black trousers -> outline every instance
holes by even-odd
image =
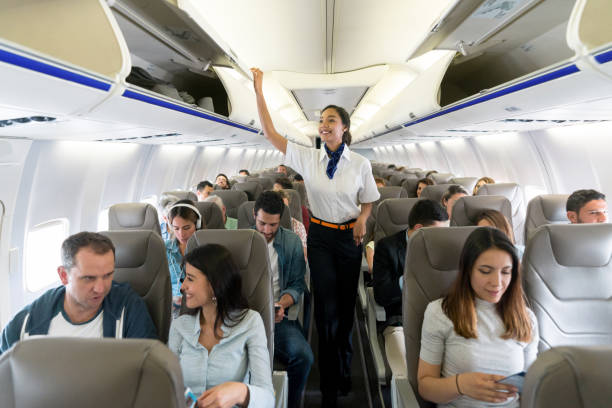
[[[350,374],[352,354],[352,332],[362,254],[362,247],[354,244],[352,229],[341,231],[311,223],[307,241],[308,254],[314,297],[314,313],[319,342],[318,360],[320,373],[320,386],[323,396],[324,406],[335,405],[338,389],[345,389],[350,383]]]

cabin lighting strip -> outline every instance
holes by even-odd
[[[162,100],[130,90],[125,90],[122,96],[128,98],[151,104],[173,110],[209,120],[224,124],[254,133],[259,133],[259,130],[236,123],[211,115],[206,114],[193,109],[188,108]]]
[[[579,72],[581,70],[574,64],[567,66],[559,69],[511,86],[460,104],[437,112],[419,119],[406,123],[402,126],[408,127],[437,117],[466,108],[490,100],[538,85]]]
[[[1,49],[0,50],[0,61],[13,65],[72,82],[109,92],[111,84],[80,74],[62,68],[14,53]]]

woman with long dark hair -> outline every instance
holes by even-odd
[[[227,406],[274,407],[274,396],[267,339],[262,319],[258,312],[249,309],[247,301],[242,293],[242,285],[238,267],[225,247],[217,244],[208,244],[188,252],[185,257],[186,275],[181,287],[188,310],[171,323],[168,347],[179,357],[185,385],[198,395],[198,406]]]
[[[330,105],[322,109],[319,121],[319,134],[323,144],[320,150],[305,147],[289,142],[275,130],[262,91],[263,74],[259,69],[253,68],[254,85],[259,115],[264,134],[270,143],[285,155],[284,163],[303,176],[312,214],[307,241],[307,249],[313,287],[316,325],[319,342],[319,365],[323,407],[336,407],[338,393],[347,394],[351,388],[352,330],[362,252],[362,243],[366,230],[366,221],[370,214],[372,205],[380,196],[375,184],[369,160],[348,149],[351,142],[349,114],[341,107]]]
[[[495,228],[483,227],[477,229],[470,234],[462,250],[457,279],[448,295],[429,304],[425,312],[422,330],[421,347],[417,376],[419,392],[424,399],[437,403],[442,407],[491,407],[491,403],[505,407],[519,407],[517,389],[513,386],[498,382],[507,376],[526,371],[536,358],[539,335],[535,315],[527,308],[521,280],[518,258],[513,244],[503,232]]]

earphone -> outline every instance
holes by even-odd
[[[198,218],[197,222],[196,223],[196,229],[199,229],[198,230],[202,228],[202,218],[198,208],[190,204],[179,203],[172,206],[167,210],[168,215],[169,214],[171,210],[177,207],[184,207],[194,210]]]

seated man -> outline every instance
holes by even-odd
[[[239,171],[239,175],[244,176],[250,176],[250,172],[246,169],[242,169]]]
[[[280,222],[284,204],[279,194],[272,191],[265,191],[259,196],[254,205],[255,229],[263,235],[268,244],[268,251],[273,282],[273,292],[275,308],[274,358],[287,365],[289,384],[288,406],[291,408],[298,407],[313,361],[312,351],[303,334],[302,328],[297,320],[297,304],[305,288],[305,283],[304,279],[306,268],[302,247],[299,237],[290,230],[280,227]]]
[[[224,222],[225,229],[232,230],[237,229],[237,218],[228,217],[226,214],[226,208],[221,197],[214,195],[213,195],[204,200],[206,202],[213,202],[221,209]]]
[[[63,265],[58,267],[58,272],[62,285],[47,292],[19,312],[2,331],[0,353],[5,352],[15,343],[30,336],[38,335],[98,338],[106,337],[115,338],[157,338],[157,333],[144,301],[132,290],[129,284],[113,282],[115,255],[115,248],[110,239],[100,234],[89,232],[81,232],[67,238],[62,244],[61,253]]]
[[[409,229],[401,231],[395,234],[381,239],[376,245],[373,267],[373,289],[376,302],[385,308],[386,318],[384,333],[386,355],[393,374],[407,376],[406,369],[407,365],[403,330],[402,325],[402,304],[401,281],[403,277],[407,244],[409,237],[417,230],[423,227],[447,227],[449,223],[447,213],[440,203],[425,198],[417,202],[409,213]]]
[[[197,185],[196,190],[196,194],[198,198],[198,201],[204,201],[214,189],[214,188],[213,184],[208,181],[204,180],[206,181],[202,181]]]
[[[277,173],[284,173],[286,176],[288,173],[286,166],[282,164],[279,164],[277,168]]]
[[[581,189],[573,192],[568,198],[566,205],[567,216],[572,224],[587,223],[606,223],[608,220],[608,213],[607,204],[605,199],[605,195],[595,190],[589,189]]]

